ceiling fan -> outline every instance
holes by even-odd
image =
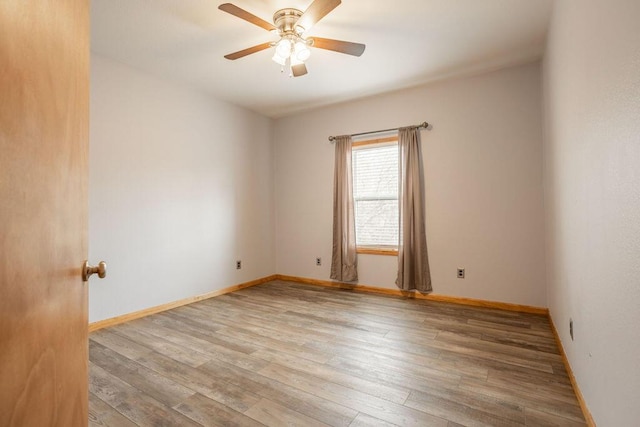
[[[288,68],[292,77],[298,77],[308,73],[305,62],[310,56],[309,47],[313,47],[337,52],[355,56],[361,56],[365,49],[365,44],[317,37],[304,38],[304,33],[340,4],[342,0],[314,0],[304,12],[294,8],[287,8],[276,11],[273,17],[273,24],[266,21],[230,3],[220,4],[219,9],[274,33],[279,37],[277,41],[264,43],[226,55],[225,59],[234,60],[275,46],[275,52],[272,59],[282,66],[282,71]]]

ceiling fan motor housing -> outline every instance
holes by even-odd
[[[291,8],[284,8],[286,9],[281,9],[275,12],[273,16],[273,20],[275,25],[278,29],[280,36],[291,35],[301,35],[305,30],[303,27],[295,25],[304,12],[297,9]]]

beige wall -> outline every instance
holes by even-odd
[[[331,254],[333,157],[333,146],[327,140],[328,136],[420,123],[426,120],[433,124],[433,130],[421,132],[426,176],[427,239],[435,293],[546,307],[546,299],[544,286],[541,93],[540,66],[536,63],[473,77],[437,83],[418,88],[334,106],[277,120],[274,131],[276,167],[276,248],[278,273],[328,280]],[[359,277],[362,284],[395,289],[396,257],[359,255]],[[466,267],[467,279],[456,279],[456,267]],[[317,255],[324,259],[321,267],[314,266]]]
[[[208,292],[275,273],[273,197],[273,167],[271,143],[272,123],[269,119],[92,54],[91,82],[89,247],[92,263],[104,259],[108,265],[108,278],[90,282],[90,321],[95,321]],[[243,270],[235,270],[235,259],[243,260]]]
[[[565,0],[556,2],[544,63],[546,127],[544,164],[549,307],[576,378],[597,424],[601,426],[637,426],[640,419],[640,83],[640,3],[636,0],[618,0],[609,2]],[[568,324],[571,317],[574,323],[574,341],[570,339]]]

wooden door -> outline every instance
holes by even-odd
[[[87,253],[87,215],[89,79],[89,0],[0,0],[0,426],[84,426],[88,421],[87,284],[82,282],[80,267]]]

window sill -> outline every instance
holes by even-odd
[[[394,248],[395,249],[387,248],[365,247],[358,247],[355,251],[359,254],[384,255],[389,256],[398,256],[398,250]]]

